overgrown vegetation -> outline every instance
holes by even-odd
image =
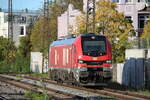
[[[33,73],[30,75],[35,76],[39,76],[44,77],[48,77],[48,73],[40,74],[42,73]]]
[[[25,73],[29,73],[30,71],[30,48],[31,48],[29,44],[30,44],[29,39],[28,41],[28,37],[22,37],[20,41],[20,46],[17,48],[14,44],[14,43],[9,40],[2,37],[0,37],[0,72],[12,72]]]
[[[0,37],[0,72],[4,72],[2,71],[7,72],[11,72],[13,70],[13,66],[12,65],[15,60],[16,52],[16,46],[15,48],[14,43],[7,39],[2,37]]]
[[[45,94],[35,92],[31,91],[27,91],[25,94],[25,97],[29,98],[33,100],[50,100],[48,96]]]
[[[138,91],[138,93],[139,93],[150,96],[150,91]]]

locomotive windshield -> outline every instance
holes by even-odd
[[[84,55],[93,56],[101,56],[105,54],[106,54],[106,48],[105,37],[102,37],[99,36],[95,37],[82,37],[82,47],[83,53]]]
[[[84,41],[83,46],[84,44],[83,51],[86,52],[91,51],[95,51],[95,52],[99,51],[103,53],[105,53],[105,42],[103,41]]]

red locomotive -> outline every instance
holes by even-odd
[[[54,80],[61,82],[66,82],[77,83],[77,84],[86,86],[91,85],[101,85],[101,84],[111,80],[112,75],[111,72],[112,58],[111,49],[111,45],[107,38],[105,36],[101,35],[97,35],[93,33],[88,33],[90,34],[82,34],[75,38],[66,38],[68,39],[54,41],[50,46],[49,51],[49,74],[51,79]]]

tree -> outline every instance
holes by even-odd
[[[60,1],[50,3],[49,8],[49,19],[48,17],[49,21],[47,23],[46,20],[42,15],[39,19],[33,26],[32,30],[31,31],[31,35],[30,37],[32,46],[32,50],[35,51],[39,51],[44,52],[42,51],[48,52],[48,47],[50,43],[51,42],[57,39],[57,17],[61,15],[68,7],[68,4],[71,3],[75,6],[75,8],[82,10],[83,4],[83,0],[77,1],[79,0],[58,0]]]
[[[43,28],[44,30],[43,26],[43,22],[44,22],[42,18],[40,18],[34,25],[32,31],[31,29],[31,34],[30,38],[32,46],[32,50],[35,51],[43,51],[41,50],[43,46],[42,45],[44,31]]]
[[[78,27],[77,26],[76,34],[86,33],[86,16],[87,15],[83,14],[82,15],[77,17],[76,19],[76,23]]]
[[[126,19],[125,18],[123,14],[118,12],[116,9],[116,4],[108,0],[100,0],[100,1],[96,3],[96,15],[95,19],[96,29],[96,33],[101,34],[102,34],[108,37],[111,42],[112,45],[113,59],[114,62],[122,62],[124,61],[125,49],[129,47],[130,45],[129,40],[128,42],[128,38],[131,34],[132,36],[133,28],[133,27],[130,22]],[[83,22],[76,21],[80,24],[77,25],[79,26],[77,31],[79,32],[77,33],[84,32],[85,30],[85,20],[83,15],[80,19]]]
[[[16,48],[13,42],[5,38],[4,39],[1,35],[0,40],[0,72],[11,72],[13,69],[12,64],[14,63],[16,54]]]
[[[20,42],[20,44],[18,48],[18,53],[24,57],[29,57],[31,49],[31,44],[29,38],[29,36],[25,36],[27,37],[21,37]]]
[[[75,8],[75,9],[79,9],[81,12],[83,9],[83,0],[63,0],[69,4],[73,4]],[[67,6],[68,6],[68,5],[67,4]]]
[[[3,61],[7,61],[9,63],[13,62],[16,54],[16,48],[13,42],[5,38],[4,39],[1,35],[0,40],[0,62]]]
[[[144,28],[142,36],[142,38],[150,38],[150,21],[148,21]]]
[[[29,39],[29,36],[25,36],[27,37],[21,37],[20,42],[20,44],[18,48],[17,47],[17,52],[15,58],[15,60],[13,64],[13,72],[24,73],[29,73],[30,71],[30,53],[31,47]]]

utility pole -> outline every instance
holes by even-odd
[[[47,17],[49,17],[49,2],[51,1],[47,0],[44,0],[44,16],[47,20]]]
[[[13,3],[12,5],[12,0],[8,0],[8,39],[13,41],[13,16],[12,7]]]
[[[95,0],[87,0],[87,6],[86,19],[86,32],[89,33],[95,33]]]
[[[48,56],[44,54],[46,53],[47,55],[47,51],[45,51],[48,46],[47,43],[48,45],[47,41],[48,43],[49,35],[48,36],[49,32],[48,30],[49,24],[49,5],[50,1],[48,0],[44,0],[44,8],[43,15],[44,13],[43,18],[43,22],[44,20],[43,27],[43,35],[42,39],[43,51],[42,49],[43,57],[42,61],[43,59],[42,64],[43,69],[42,67],[42,73],[45,71],[43,70],[44,68],[45,63],[44,65],[45,62],[45,57]]]

